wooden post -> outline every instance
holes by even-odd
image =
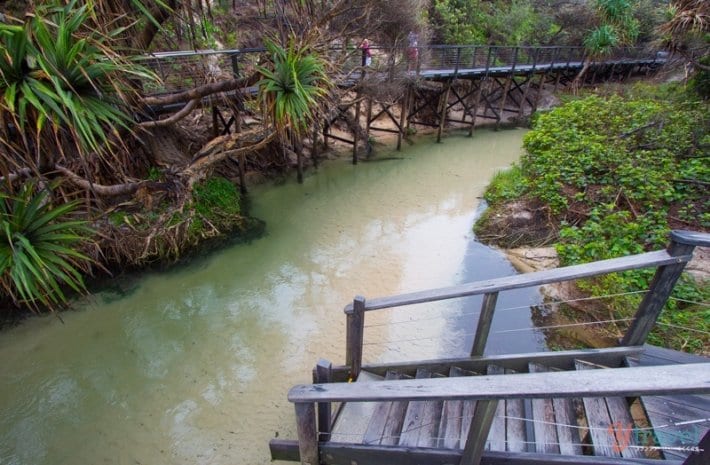
[[[448,98],[450,89],[452,82],[452,78],[445,83],[445,89],[441,101],[441,107],[440,120],[438,129],[436,142],[439,143],[441,142],[441,137],[442,133],[446,120],[446,112],[448,105]]]
[[[498,295],[498,292],[492,293],[485,293],[479,318],[475,338],[471,352],[471,356],[483,356],[490,330]]]
[[[217,114],[218,110],[214,104],[211,106],[212,110],[212,134],[213,138],[215,138],[219,136],[218,122],[218,116]]]
[[[357,153],[359,132],[360,118],[361,109],[360,94],[359,90],[356,94],[356,104],[355,117],[353,133],[353,143],[352,162],[355,166],[358,162],[358,158]]]
[[[346,363],[350,368],[350,378],[356,380],[362,364],[364,328],[365,297],[357,295],[354,299],[352,308],[346,308],[346,326]]]
[[[300,458],[302,465],[319,465],[319,455],[317,437],[315,407],[313,403],[296,403],[295,407]]]
[[[522,95],[519,112],[518,116],[522,117],[524,113],[524,109],[526,102],[531,82],[534,79],[538,55],[539,49],[535,49],[533,56],[533,61],[531,73],[530,77],[526,84],[525,88]],[[532,107],[531,109],[531,115],[532,113]]]
[[[329,441],[330,437],[332,420],[331,409],[331,402],[324,402],[322,403],[318,403],[317,409],[319,441]],[[332,382],[332,363],[320,358],[314,370],[313,377],[314,384],[323,384]]]
[[[311,157],[314,168],[318,168],[318,154],[319,156],[318,147],[318,143],[319,125],[317,117],[313,122],[312,142]]]
[[[324,150],[328,150],[329,146],[328,143],[329,123],[327,119],[324,120],[323,131],[323,142]]]
[[[408,118],[406,118],[408,110],[409,95],[410,89],[408,85],[402,97],[401,104],[401,109],[398,132],[396,150],[399,151],[401,150],[401,145],[402,139],[404,135],[405,129],[405,125],[409,126],[406,122]]]
[[[481,459],[494,417],[497,410],[498,400],[480,400],[476,402],[476,406],[464,449],[463,454],[460,461],[460,465],[476,465],[480,464]]]
[[[518,52],[518,47],[515,47],[514,51],[513,62],[508,80],[507,80],[503,90],[501,103],[499,111],[499,116],[496,122],[495,130],[497,130],[499,126],[500,122],[503,118],[505,109],[505,105],[508,93],[512,82],[515,78],[515,70],[517,62]]]
[[[683,270],[693,251],[696,246],[710,246],[710,235],[688,231],[671,231],[671,242],[668,248],[668,252],[671,256],[678,257],[678,263],[659,267],[650,285],[649,291],[644,297],[635,315],[634,320],[621,342],[621,346],[631,346],[642,345],[646,342],[648,335],[651,331]]]
[[[367,139],[365,145],[368,159],[373,148],[370,146],[370,131],[372,114],[373,102],[372,96],[368,96],[366,114],[366,127],[365,131]]]

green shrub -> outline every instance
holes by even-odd
[[[81,272],[92,260],[78,251],[78,247],[92,232],[83,221],[70,219],[71,215],[78,203],[72,202],[54,207],[49,201],[46,189],[36,193],[33,183],[26,183],[14,198],[0,193],[0,285],[2,292],[12,299],[16,305],[27,306],[37,309],[40,304],[52,308],[65,303],[67,298],[62,288],[66,285],[78,293],[84,291],[85,287]]]

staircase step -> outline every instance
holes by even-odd
[[[381,444],[388,419],[394,404],[399,402],[378,402],[375,407],[366,431],[363,437],[363,444]],[[386,372],[385,381],[401,379],[404,377],[401,373],[390,370]]]
[[[535,437],[536,452],[540,453],[555,454],[559,454],[560,450],[557,429],[555,423],[555,413],[552,399],[532,399],[532,408]],[[549,370],[542,365],[535,363],[529,363],[529,373],[545,372]]]
[[[461,431],[459,442],[459,448],[464,450],[472,422],[477,403],[474,399],[469,401],[462,401],[462,408]],[[464,370],[461,370],[461,374],[468,376],[473,376],[478,374],[476,373]]]
[[[498,402],[495,414],[488,437],[486,446],[486,450],[501,451],[506,451],[506,431],[505,418],[506,412],[504,399]],[[489,365],[487,368],[487,375],[502,375],[506,372],[503,367],[495,365]]]
[[[564,455],[583,455],[579,425],[576,417],[572,399],[562,398],[555,398],[551,400],[554,413],[554,419],[559,452]],[[537,372],[556,371],[539,364],[530,364],[530,372]]]
[[[635,425],[629,410],[629,405],[625,398],[617,397],[608,397],[604,398],[584,398],[583,400],[594,447],[594,454],[614,457],[635,458],[641,458],[645,457],[641,449],[629,446],[637,445],[632,431]],[[576,370],[603,369],[607,367],[581,361],[575,360]]]
[[[335,442],[352,443],[362,443],[366,431],[370,420],[378,403],[376,402],[354,402],[341,405],[339,412],[333,426],[331,434],[331,441]],[[361,371],[356,382],[360,383],[375,382],[383,381],[383,377],[365,371]]]
[[[525,416],[523,399],[507,399],[505,402],[506,426],[506,446],[508,451],[515,452],[527,452]],[[506,369],[504,374],[515,374],[516,370]]]
[[[419,434],[423,424],[427,401],[413,401],[408,404],[399,441],[399,445],[406,446],[416,446],[419,439]],[[416,373],[416,379],[424,379],[432,377],[432,373],[427,369],[418,369]]]
[[[460,400],[444,401],[442,411],[441,422],[439,428],[439,440],[436,447],[448,449],[459,449],[459,443],[463,411],[463,401]],[[454,377],[465,376],[465,371],[457,367],[451,367],[449,373],[449,377]]]

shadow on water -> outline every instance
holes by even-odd
[[[537,287],[506,291],[499,294],[487,344],[484,353],[488,355],[546,351],[545,335],[534,327],[531,310],[542,302],[542,297]],[[501,251],[487,246],[477,241],[474,235],[467,246],[460,275],[460,284],[514,275],[518,273]],[[464,336],[450,342],[451,356],[464,356],[469,354],[472,347],[483,298],[482,295],[460,299],[459,313],[453,313],[448,323],[449,331],[454,332],[464,327]],[[482,214],[486,207],[483,201],[475,214],[476,219]]]

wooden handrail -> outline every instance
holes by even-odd
[[[369,311],[478,295],[485,295],[471,354],[478,357],[484,353],[494,311],[497,294],[502,291],[599,276],[611,273],[651,267],[657,267],[657,271],[628,331],[621,342],[622,346],[638,346],[644,344],[685,266],[691,259],[695,246],[710,246],[710,234],[688,231],[677,230],[671,232],[671,241],[667,249],[658,251],[541,271],[510,276],[448,287],[384,297],[368,299],[358,295],[354,303],[346,306],[347,323],[346,362],[350,367],[350,377],[355,380],[362,364],[362,351],[365,313]]]
[[[537,373],[525,373],[506,375],[486,375],[450,378],[409,379],[363,383],[340,383],[297,385],[288,392],[288,401],[295,403],[393,401],[484,400],[527,398],[563,398],[619,396],[632,397],[645,395],[710,394],[710,363],[598,369],[575,371],[556,371]]]
[[[691,255],[676,257],[670,256],[667,251],[663,250],[624,257],[542,271],[521,274],[447,287],[392,296],[367,299],[364,307],[364,311],[369,311],[437,301],[504,291],[596,276],[614,272],[686,262],[691,259]],[[351,303],[346,308],[346,313],[353,308]]]

